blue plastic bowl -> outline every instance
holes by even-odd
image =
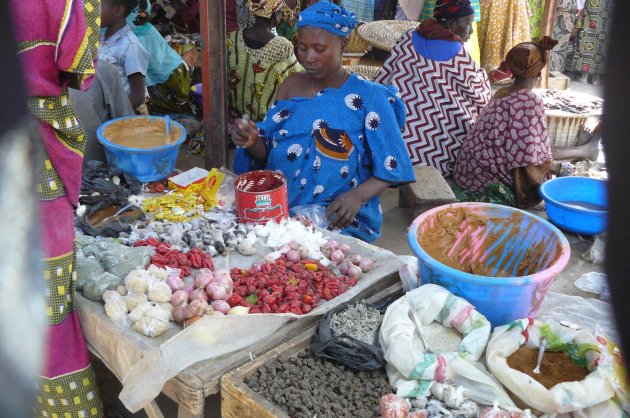
[[[174,143],[154,148],[128,148],[109,141],[104,135],[104,130],[110,125],[123,120],[134,119],[147,119],[151,121],[163,118],[154,116],[135,115],[116,118],[103,123],[97,130],[97,139],[104,146],[107,162],[110,167],[120,170],[138,179],[143,182],[150,182],[164,179],[174,170],[178,155],[179,148],[186,138],[186,130],[182,125],[175,121],[171,120],[171,127],[175,127],[179,128],[182,134],[178,140]]]
[[[190,90],[192,95],[195,102],[198,106],[202,106],[202,85],[203,84],[200,83],[193,85]]]
[[[540,189],[540,193],[545,202],[547,214],[551,222],[560,228],[569,232],[584,235],[593,235],[606,231],[608,212],[607,181],[585,177],[561,177],[544,182]],[[587,206],[579,205],[580,202]]]
[[[435,208],[423,213],[413,221],[408,234],[409,245],[418,259],[421,284],[432,283],[444,287],[454,294],[467,300],[496,327],[518,319],[536,317],[554,277],[566,267],[570,257],[570,246],[564,234],[544,219],[519,209],[487,203],[456,203]],[[432,233],[442,226],[447,218],[460,222],[457,231],[457,239],[450,248],[445,248],[446,254],[460,260],[475,260],[487,275],[472,274],[449,266],[429,255],[419,242],[418,234]],[[481,223],[468,222],[469,214],[471,219],[483,219]],[[462,211],[466,212],[466,217],[461,216]]]

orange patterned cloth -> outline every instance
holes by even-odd
[[[528,0],[487,0],[481,2],[481,20],[478,25],[478,35],[481,54],[481,66],[489,72],[499,67],[501,63],[505,58],[510,49],[520,43],[531,41],[529,21],[530,15]]]

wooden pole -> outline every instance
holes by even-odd
[[[225,5],[224,0],[200,0],[200,19],[202,43],[202,80],[204,136],[205,150],[204,158],[206,170],[215,167],[228,166],[228,145],[225,137],[227,108],[227,97],[226,92],[227,80],[225,34]]]
[[[542,36],[552,36],[554,27],[557,5],[557,0],[545,0],[543,15],[542,20]],[[549,72],[550,70],[548,62],[543,71],[541,82],[541,88],[548,88]]]

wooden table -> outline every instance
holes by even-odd
[[[243,349],[208,360],[198,362],[187,368],[165,383],[161,391],[178,404],[178,418],[203,417],[205,398],[220,392],[220,378],[229,371],[276,347],[314,325],[321,318],[316,315],[298,319],[282,326],[274,333]],[[142,359],[147,352],[153,350],[179,332],[179,327],[175,327],[159,338],[144,337],[131,330],[122,328],[114,323],[106,316],[103,304],[89,301],[77,292],[77,306],[88,348],[121,381],[131,367]],[[401,281],[395,268],[390,268],[399,262],[396,256],[390,252],[364,243],[359,244],[355,243],[353,247],[362,246],[371,250],[382,252],[383,260],[391,259],[392,263],[382,262],[389,265],[389,273],[380,277],[371,285],[357,293],[350,300],[359,300],[369,297]],[[154,401],[144,407],[149,418],[162,418],[163,414]],[[338,240],[346,239],[356,240],[345,237]]]

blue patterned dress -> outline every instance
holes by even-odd
[[[237,149],[234,165],[235,170],[239,173],[261,168],[282,171],[288,180],[289,207],[320,202],[326,206],[339,196],[369,179],[373,176],[394,185],[415,181],[412,165],[401,135],[405,120],[405,106],[395,93],[395,88],[375,84],[355,75],[351,75],[341,87],[324,89],[311,98],[298,97],[274,102],[264,121],[258,124],[261,136],[265,138],[268,154],[266,165],[255,162],[244,149]],[[382,219],[380,199],[376,196],[363,205],[351,225],[341,232],[369,242],[379,238]]]

